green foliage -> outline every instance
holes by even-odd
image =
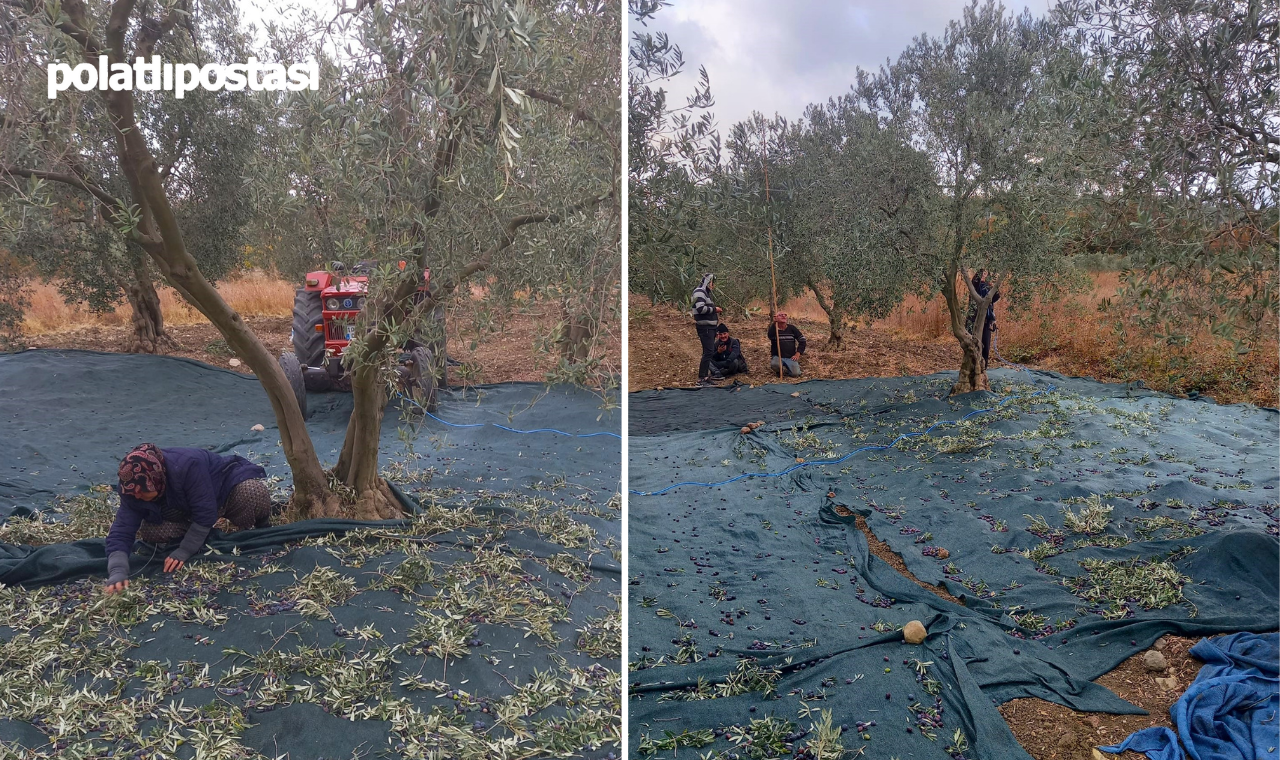
[[[716,200],[712,179],[720,164],[720,141],[710,109],[714,103],[706,70],[701,68],[699,84],[682,105],[669,104],[663,83],[687,67],[681,49],[664,33],[651,33],[644,27],[668,2],[664,0],[627,0],[633,28],[629,50],[628,89],[629,205],[628,222],[630,289],[659,301],[684,303],[702,275],[715,264],[704,244],[704,227],[713,223]]]
[[[26,13],[19,4],[0,10],[0,21],[24,43],[0,49],[0,86],[6,93],[3,112],[10,138],[0,142],[0,244],[33,266],[33,273],[56,280],[67,303],[83,303],[93,312],[108,312],[125,299],[127,289],[143,282],[148,289],[159,278],[131,237],[136,221],[136,199],[116,155],[117,141],[99,92],[63,91],[54,102],[47,99],[44,78],[26,75],[54,58],[76,64],[85,56],[50,26],[51,18],[38,3],[36,12]],[[224,277],[238,263],[245,227],[254,211],[244,178],[268,117],[262,92],[206,91],[200,87],[178,100],[171,92],[134,90],[135,116],[151,150],[190,251],[210,281]],[[236,4],[223,0],[201,3],[197,33],[168,34],[155,44],[166,63],[231,63],[252,56],[250,36],[240,25]],[[88,15],[104,26],[111,3],[86,2]]]
[[[1262,0],[1213,0],[1179,4],[1158,0],[1071,0],[1060,4],[1053,15],[1063,30],[1050,70],[1060,92],[1060,113],[1073,130],[1073,153],[1088,183],[1077,214],[1081,250],[1122,257],[1122,287],[1114,302],[1106,303],[1123,335],[1156,336],[1170,351],[1181,351],[1204,329],[1234,342],[1239,352],[1251,351],[1260,340],[1273,338],[1277,304],[1277,237],[1275,188],[1280,161],[1280,140],[1275,121],[1278,76],[1274,52],[1280,36],[1280,11]]]
[[[875,76],[860,71],[857,93],[889,123],[932,157],[939,189],[932,223],[917,230],[928,238],[903,265],[919,272],[931,289],[946,296],[957,338],[967,332],[962,323],[967,283],[956,283],[957,274],[981,268],[989,270],[1000,288],[1011,288],[1026,295],[1052,288],[1068,269],[1060,253],[1064,203],[1071,190],[1068,173],[1058,156],[1056,130],[1044,114],[1051,99],[1041,72],[1050,28],[1026,12],[1014,18],[993,2],[973,0],[939,38],[922,35],[894,63],[883,66]]]
[[[113,522],[118,505],[118,496],[107,486],[95,486],[90,493],[60,499],[51,510],[40,510],[26,516],[10,516],[0,527],[0,542],[35,546],[76,541],[104,536]]]
[[[930,203],[936,202],[933,172],[926,155],[909,145],[903,134],[884,124],[852,94],[825,103],[808,106],[804,119],[787,133],[792,153],[788,162],[779,161],[774,172],[785,191],[780,202],[785,218],[790,266],[800,269],[796,275],[815,295],[836,330],[845,317],[882,318],[901,302],[905,294],[921,284],[902,264],[903,259],[917,255],[916,247],[927,241],[919,232],[929,226]]]
[[[1134,606],[1145,610],[1162,609],[1177,604],[1185,604],[1191,607],[1193,618],[1195,614],[1194,605],[1184,597],[1182,589],[1191,579],[1180,572],[1169,560],[1146,560],[1136,557],[1129,560],[1110,561],[1093,559],[1081,560],[1079,564],[1084,573],[1079,576],[1064,579],[1064,585],[1079,597],[1102,608],[1102,616],[1108,619],[1123,618],[1132,615]]]
[[[620,210],[616,201],[620,172],[617,40],[621,14],[608,3],[535,9],[522,3],[455,2],[382,2],[336,20],[311,17],[271,41],[282,56],[304,53],[321,59],[320,91],[282,94],[268,154],[260,166],[260,201],[276,210],[254,232],[263,245],[280,246],[279,256],[295,274],[331,263],[376,262],[369,283],[369,305],[356,322],[358,337],[343,356],[349,367],[376,365],[391,370],[406,339],[428,342],[442,337],[437,311],[457,294],[458,314],[475,315],[478,340],[492,334],[511,311],[541,302],[554,310],[543,345],[567,359],[548,368],[554,378],[603,388],[619,368],[604,365],[590,350],[570,352],[568,344],[585,341],[588,350],[620,309]],[[431,297],[400,301],[407,280],[419,286],[424,268],[431,272]],[[335,57],[327,46],[332,32],[348,42],[347,54]]]
[[[1064,527],[1071,532],[1089,535],[1095,535],[1103,532],[1110,523],[1113,506],[1103,503],[1099,495],[1095,494],[1090,496],[1078,514],[1074,512],[1069,508],[1062,508],[1064,523]]]

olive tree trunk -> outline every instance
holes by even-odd
[[[595,336],[594,320],[590,315],[583,313],[574,314],[566,305],[563,309],[563,321],[558,342],[559,351],[562,359],[571,364],[578,364],[589,358],[592,342]]]
[[[166,331],[159,296],[155,288],[145,259],[137,258],[132,268],[132,277],[125,281],[123,288],[131,310],[131,322],[134,333],[125,346],[125,352],[156,354],[165,352],[176,347],[176,343]]]
[[[353,407],[339,459],[333,471],[334,479],[350,491],[346,495],[354,504],[352,516],[357,519],[389,519],[401,516],[403,509],[379,473],[378,463],[381,427],[388,399],[381,366],[373,363],[367,363],[354,369],[351,379]]]
[[[401,509],[378,472],[378,452],[383,414],[388,400],[387,389],[396,380],[388,375],[393,371],[388,364],[371,358],[385,356],[390,349],[388,331],[380,329],[371,332],[360,350],[365,359],[353,369],[352,388],[354,406],[338,463],[333,472],[334,478],[350,490],[359,510],[380,515]],[[377,303],[370,302],[366,307],[375,315],[376,324],[402,323],[407,319],[423,319],[422,315],[437,314],[454,291],[473,276],[488,269],[496,255],[513,244],[521,227],[531,224],[558,224],[564,217],[558,213],[547,212],[513,217],[505,223],[498,240],[449,279],[434,286],[430,294],[419,304],[413,303],[420,281],[420,274],[427,265],[427,251],[420,251],[417,274],[407,268],[396,287]],[[613,196],[611,192],[601,196],[593,196],[571,206],[565,215],[593,207]],[[428,201],[425,217],[434,214],[442,202],[438,195]],[[443,146],[437,150],[452,153],[456,146]]]
[[[981,336],[985,325],[987,310],[998,291],[999,284],[994,282],[985,298],[979,296],[966,270],[958,266],[958,256],[948,265],[947,275],[942,285],[943,294],[948,308],[952,333],[960,345],[962,352],[961,364],[956,382],[951,389],[949,396],[983,390],[990,390],[990,385],[986,372],[986,364],[982,357]],[[964,309],[957,285],[957,274],[969,291],[970,302],[976,304],[977,312],[972,332],[966,329]]]
[[[829,324],[829,335],[826,347],[837,350],[842,349],[844,336],[843,332],[844,326],[845,311],[840,301],[834,294],[830,300],[825,297],[815,281],[809,281],[808,286],[813,293],[819,305],[827,316]]]
[[[298,517],[329,513],[338,507],[336,495],[330,490],[291,387],[275,358],[206,278],[188,249],[153,156],[137,123],[132,91],[103,91],[102,95],[113,131],[115,154],[131,195],[127,205],[84,176],[58,178],[85,190],[119,213],[131,205],[139,212],[136,225],[129,230],[130,240],[141,247],[168,282],[218,329],[228,344],[256,374],[270,401],[278,423],[282,448],[293,474],[294,492],[290,512]],[[144,18],[131,38],[128,32],[136,4],[130,0],[115,0],[104,28],[91,22],[83,0],[64,0],[56,26],[80,47],[87,59],[106,54],[111,65],[150,55],[159,39],[174,28],[182,15],[177,9],[169,9],[159,21]],[[98,27],[106,31],[103,40],[95,36]],[[135,43],[133,51],[125,51],[129,38]]]

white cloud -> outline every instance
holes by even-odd
[[[756,110],[770,116],[776,113],[794,121],[802,115],[804,106],[846,93],[854,81],[858,66],[874,71],[888,59],[895,58],[919,34],[939,35],[949,21],[959,17],[968,0],[797,0],[781,3],[770,0],[677,0],[661,11],[649,25],[653,31],[666,31],[683,52],[688,69],[668,85],[672,102],[682,102],[696,82],[698,66],[706,66],[716,104],[713,110],[723,133]],[[1019,14],[1026,6],[1039,15],[1049,10],[1048,0],[1007,0],[1006,7]]]

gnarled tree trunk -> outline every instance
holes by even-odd
[[[808,286],[813,293],[819,305],[827,316],[829,323],[829,334],[827,346],[835,351],[841,349],[843,345],[844,310],[840,301],[834,296],[829,300],[825,297],[818,286],[814,281],[809,281]]]
[[[130,201],[140,212],[136,226],[130,232],[131,240],[143,248],[169,284],[205,316],[258,377],[270,401],[277,420],[282,448],[293,474],[294,492],[290,512],[302,516],[327,513],[338,500],[329,487],[289,382],[274,357],[202,273],[197,262],[189,252],[154,157],[137,122],[133,94],[128,90],[101,92],[113,128],[116,156],[129,188]],[[63,2],[64,15],[57,22],[58,27],[81,47],[88,58],[107,54],[109,64],[123,63],[134,58],[149,56],[159,38],[173,29],[180,16],[170,9],[158,23],[147,18],[139,27],[134,50],[126,52],[130,18],[136,7],[130,2],[113,3],[103,40],[96,37],[82,1]],[[114,209],[121,210],[127,205],[82,176],[71,180]]]
[[[951,330],[962,350],[962,358],[957,380],[951,389],[949,395],[954,395],[982,390],[990,390],[990,384],[986,374],[986,364],[982,357],[981,336],[985,325],[987,310],[998,290],[998,285],[993,285],[985,298],[980,297],[973,288],[967,272],[962,270],[958,263],[961,244],[958,241],[956,255],[949,264],[942,289],[950,317]],[[964,312],[956,285],[957,277],[961,274],[965,286],[970,292],[970,300],[978,306],[972,333],[966,328]]]
[[[131,310],[131,318],[134,334],[126,344],[125,351],[129,353],[144,353],[155,354],[162,353],[177,347],[176,343],[166,331],[158,293],[153,284],[145,259],[137,258],[134,263],[131,277],[122,285]]]
[[[982,390],[990,390],[990,385],[986,373],[986,367],[981,354],[981,343],[970,334],[960,341],[962,349],[962,359],[957,381],[950,391],[950,395],[954,395]]]
[[[382,369],[377,363],[367,363],[355,369],[351,378],[353,407],[340,457],[332,472],[335,479],[353,492],[354,506],[348,516],[358,519],[389,519],[401,516],[402,508],[379,473],[378,461],[381,426],[387,402],[385,385],[381,376]]]
[[[577,364],[586,360],[590,356],[591,343],[594,337],[594,320],[587,314],[572,315],[567,306],[563,308],[563,322],[558,343],[561,357],[568,363]]]

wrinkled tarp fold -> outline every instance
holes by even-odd
[[[672,729],[707,730],[713,740],[697,752],[728,751],[742,728],[772,717],[803,733],[828,709],[849,752],[865,747],[869,756],[946,757],[956,728],[964,734],[967,758],[1026,758],[995,707],[1011,699],[1034,696],[1082,711],[1143,712],[1092,681],[1163,636],[1273,631],[1280,616],[1280,543],[1276,539],[1277,412],[1179,399],[1131,385],[1119,386],[1049,373],[994,370],[992,391],[947,397],[955,374],[632,393],[629,409],[631,749],[675,758],[700,741]],[[1167,595],[1147,606],[1143,590],[1119,599],[1089,581],[1128,563],[1168,582]],[[961,606],[923,589],[868,551],[857,517],[901,558],[910,573],[962,599]],[[900,628],[912,619],[928,623],[930,636],[917,647],[902,643]],[[742,668],[779,670],[773,688],[743,686]],[[830,465],[857,449],[965,418],[884,450],[866,450]],[[922,728],[919,716],[935,705],[922,686],[932,679],[942,712]],[[739,428],[762,419],[766,425],[746,435]],[[794,750],[812,739],[813,732],[793,740]],[[767,475],[724,483],[746,472]],[[1089,514],[1100,524],[1074,523]]]

